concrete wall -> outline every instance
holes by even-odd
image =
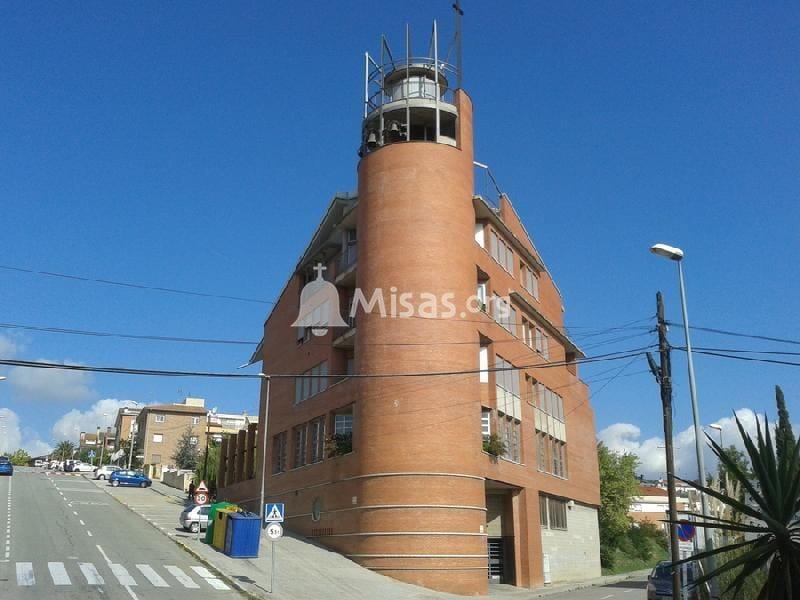
[[[598,516],[595,508],[575,504],[572,508],[567,510],[567,530],[558,530],[542,529],[541,533],[543,554],[549,556],[551,583],[556,583],[583,580],[601,575]]]
[[[173,471],[164,471],[162,474],[162,482],[166,485],[187,492],[189,484],[194,476],[193,472]]]

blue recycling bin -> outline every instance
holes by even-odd
[[[228,514],[227,526],[225,535],[224,554],[234,558],[253,558],[258,557],[261,533],[261,520],[258,514],[240,512]]]

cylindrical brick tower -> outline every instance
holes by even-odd
[[[368,312],[358,310],[355,365],[357,374],[403,374],[476,370],[478,366],[479,337],[468,299],[476,293],[474,242],[472,105],[463,90],[449,90],[444,65],[435,56],[392,61],[371,71],[368,57],[366,78],[378,87],[375,95],[367,95],[358,178],[358,212],[359,262],[356,284],[367,300],[382,297],[386,314],[376,302]],[[352,540],[349,555],[361,564],[391,577],[436,589],[465,594],[487,593],[484,478],[480,475],[481,436],[478,374],[437,376],[370,378],[361,379],[354,425],[359,471],[355,507],[360,534]]]

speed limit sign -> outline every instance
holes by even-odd
[[[283,535],[283,530],[282,526],[278,523],[269,523],[266,529],[267,536],[271,539],[274,540],[280,539]]]
[[[208,503],[208,497],[206,492],[197,492],[194,496],[194,500],[195,504],[200,505],[204,505]]]

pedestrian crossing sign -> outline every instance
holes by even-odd
[[[264,522],[284,522],[284,503],[267,503],[266,506]]]

